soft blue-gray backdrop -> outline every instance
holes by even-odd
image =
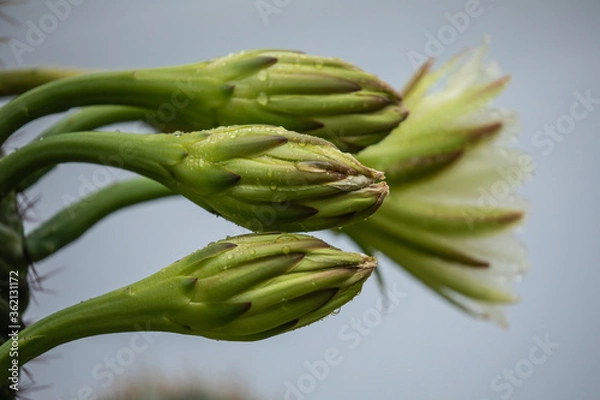
[[[54,65],[113,69],[175,65],[206,59],[249,48],[289,48],[346,59],[400,87],[414,69],[408,54],[434,52],[443,60],[467,47],[474,47],[487,33],[492,37],[491,54],[514,79],[497,104],[520,110],[523,130],[516,146],[532,154],[537,167],[535,178],[520,191],[531,200],[531,214],[520,235],[528,245],[532,270],[518,288],[522,302],[508,310],[510,328],[506,331],[462,315],[387,261],[381,264],[389,284],[404,294],[396,307],[356,343],[339,337],[351,322],[376,306],[379,295],[373,280],[368,283],[360,296],[337,315],[308,328],[258,343],[229,343],[165,334],[140,338],[122,334],[91,338],[64,345],[29,367],[38,384],[51,387],[27,394],[32,399],[89,399],[147,371],[159,371],[169,379],[208,382],[237,382],[257,399],[280,399],[291,386],[305,390],[287,396],[291,399],[529,399],[598,398],[600,361],[598,312],[600,267],[597,154],[600,147],[600,59],[598,55],[600,1],[575,1],[455,0],[440,2],[273,0],[183,1],[51,0],[27,2],[2,9],[18,23],[14,25],[0,19],[0,36],[13,37],[13,45],[0,43],[0,60],[4,67]],[[75,244],[36,266],[41,275],[50,274],[27,316],[31,321],[77,302],[140,279],[215,239],[242,232],[236,227],[210,215],[183,199],[171,199],[139,206],[106,219]],[[34,189],[29,197],[40,199],[32,213],[32,226],[62,207],[66,196],[79,197],[91,184],[99,186],[128,175],[124,172],[91,166],[65,165]],[[546,126],[565,122],[578,93],[592,97],[587,117],[551,137]],[[341,361],[315,379],[307,376],[329,348],[339,351]],[[533,364],[528,360],[539,341],[550,341],[543,363]],[[16,147],[49,122],[50,118],[27,126],[26,132],[10,144]],[[321,233],[322,237],[344,248],[352,248],[345,240]],[[443,40],[434,48],[429,42],[442,35]],[[469,19],[455,19],[466,10],[471,12]],[[137,124],[119,128],[137,130]]]

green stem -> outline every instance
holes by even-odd
[[[89,131],[104,126],[115,123],[142,120],[147,112],[147,110],[142,108],[129,106],[111,105],[102,105],[98,106],[91,106],[85,107],[72,114],[65,117],[47,129],[38,136],[37,140],[43,139],[60,134],[72,132]]]
[[[148,111],[142,108],[125,106],[110,106],[92,106],[86,107],[62,119],[39,135],[37,140],[45,139],[60,134],[69,132],[86,131],[92,130],[109,124],[129,121],[142,120]],[[19,184],[18,190],[23,191],[30,187],[56,166],[53,165],[34,172]]]
[[[215,125],[214,118],[208,113],[199,112],[207,109],[207,104],[215,101],[227,92],[222,83],[209,77],[204,77],[198,71],[184,83],[178,75],[158,70],[130,71],[94,73],[56,80],[35,88],[14,99],[0,109],[0,145],[17,130],[27,123],[45,115],[65,111],[73,107],[92,105],[110,104],[128,105],[157,110],[159,117],[162,108],[168,123],[175,118],[174,113],[186,120],[193,120],[195,129],[209,128]],[[153,125],[158,124],[155,118]]]
[[[0,160],[0,200],[18,185],[20,181],[34,171],[47,166],[68,162],[85,162],[120,167],[163,182],[171,180],[171,176],[160,163],[175,163],[181,160],[187,155],[181,145],[176,142],[164,141],[167,135],[161,134],[144,135],[113,132],[78,132],[59,135],[40,141],[33,142],[14,152]]]
[[[77,69],[58,68],[38,67],[26,68],[0,70],[0,96],[7,96],[21,94],[34,88],[55,80],[84,74],[88,71]]]
[[[138,290],[140,285],[134,284],[88,300],[59,311],[18,332],[18,342],[13,344],[11,336],[0,348],[0,380],[5,381],[10,373],[9,369],[14,359],[18,360],[18,365],[22,366],[29,361],[55,347],[68,342],[90,336],[122,332],[146,330],[182,332],[182,328],[164,317],[180,306],[180,300],[170,300],[169,290],[155,291]],[[11,347],[18,343],[18,355],[11,353]]]
[[[80,200],[59,212],[28,235],[26,239],[26,247],[31,261],[38,261],[54,253],[78,238],[104,217],[123,208],[140,203],[176,194],[172,191],[154,180],[143,178],[135,178],[125,181],[116,183],[100,190]]]

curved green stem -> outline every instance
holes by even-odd
[[[20,94],[49,82],[63,78],[81,75],[87,73],[87,71],[79,69],[40,67],[24,68],[0,70],[0,96],[7,96]]]
[[[60,134],[72,132],[89,131],[104,126],[115,123],[142,120],[148,111],[142,108],[130,106],[112,105],[102,105],[98,106],[91,106],[85,107],[70,115],[68,115],[41,133],[35,140],[40,140]]]
[[[172,122],[175,113],[193,120],[195,129],[214,127],[215,123],[210,115],[197,112],[209,102],[214,101],[227,92],[222,83],[209,77],[204,77],[198,72],[184,83],[175,75],[157,70],[148,71],[132,71],[93,73],[53,81],[33,89],[14,99],[0,109],[0,146],[14,132],[27,123],[45,115],[65,111],[73,107],[105,104],[134,106],[157,110],[159,114],[163,106],[168,117],[165,123]]]
[[[174,288],[170,288],[167,282],[161,290],[144,290],[148,285],[148,278],[137,283],[80,303],[57,312],[39,321],[19,332],[13,331],[19,336],[11,337],[0,347],[0,379],[5,381],[10,373],[9,369],[15,361],[18,366],[22,366],[29,361],[51,349],[67,342],[90,336],[112,333],[145,330],[183,332],[183,328],[164,317],[181,305],[181,299],[172,295]]]
[[[80,200],[59,212],[28,235],[25,246],[32,261],[38,261],[54,253],[78,238],[104,217],[123,208],[140,203],[176,194],[158,182],[145,178],[136,178],[125,181],[116,183],[100,190]]]
[[[109,124],[129,121],[142,120],[148,111],[142,108],[126,106],[118,106],[109,105],[105,106],[92,106],[86,107],[62,119],[39,135],[37,140],[45,139],[60,134],[69,132],[86,131],[92,130]],[[54,168],[56,166],[49,166],[34,172],[20,183],[18,189],[20,191],[24,191],[35,183]]]
[[[181,160],[187,155],[179,143],[164,140],[167,135],[161,134],[144,135],[113,132],[79,132],[64,134],[31,143],[5,157],[0,160],[0,200],[17,186],[21,180],[37,169],[56,164],[70,162],[84,162],[114,166],[130,170],[153,179],[170,181],[171,176],[160,163],[175,163]]]

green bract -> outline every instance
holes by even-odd
[[[275,50],[257,50],[243,52],[204,62],[174,67],[130,71],[93,73],[57,80],[38,87],[20,96],[1,109],[0,143],[25,123],[41,116],[79,106],[94,104],[117,104],[138,106],[147,109],[146,120],[160,131],[187,130],[200,130],[225,125],[252,124],[270,124],[328,139],[343,151],[357,151],[382,139],[406,117],[407,113],[401,102],[400,94],[377,78],[342,60],[308,55],[293,51]]]
[[[259,340],[302,327],[325,317],[349,301],[359,293],[363,284],[376,266],[375,259],[366,255],[341,251],[316,238],[299,234],[249,234],[216,242],[176,262],[147,278],[123,288],[77,304],[56,313],[23,330],[19,335],[19,365],[23,364],[59,344],[89,336],[117,332],[148,330],[197,335],[220,340],[241,341]],[[0,378],[6,379],[11,359],[8,354],[11,345],[10,340],[0,347]]]
[[[153,179],[218,215],[254,231],[308,231],[332,228],[362,220],[371,215],[381,204],[388,191],[381,172],[365,167],[350,155],[342,152],[325,140],[270,126],[250,125],[217,128],[213,130],[189,133],[139,135],[109,132],[86,132],[62,134],[32,143],[16,151],[0,161],[0,194],[7,193],[29,174],[40,168],[60,162],[78,162],[105,163],[134,171]]]

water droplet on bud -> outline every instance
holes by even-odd
[[[257,100],[257,102],[261,105],[266,106],[269,100],[267,95],[263,92],[262,92],[258,95]]]
[[[336,309],[333,311],[331,313],[332,316],[335,316],[339,314],[341,310],[341,308],[337,308],[339,309]]]
[[[273,183],[270,185],[270,189],[273,191],[275,191],[277,189],[277,185]]]
[[[275,242],[284,242],[297,241],[298,239],[298,237],[296,235],[292,234],[280,234],[275,240]]]
[[[265,70],[260,70],[262,71],[258,72],[257,77],[259,81],[266,81],[267,77],[267,71]]]
[[[284,246],[282,249],[283,254],[287,254],[286,255],[290,253],[291,250],[289,246]]]

